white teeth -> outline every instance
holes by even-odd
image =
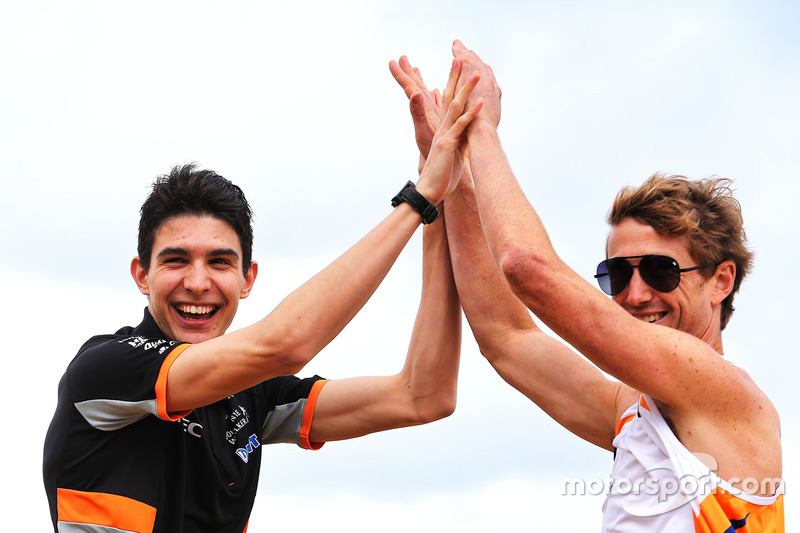
[[[206,314],[210,313],[215,309],[214,306],[178,305],[178,310],[185,313],[194,314]]]
[[[656,321],[660,318],[660,315],[656,314],[652,315],[642,316],[641,315],[640,320],[650,323],[652,323]]]

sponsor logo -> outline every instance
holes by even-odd
[[[142,348],[145,350],[152,350],[158,348],[161,355],[168,347],[178,344],[174,341],[170,341],[163,339],[149,339],[139,336],[133,336],[121,340],[118,342],[127,344],[134,348]]]
[[[243,448],[237,448],[236,453],[246,464],[249,460],[249,455],[256,449],[260,446],[257,436],[254,434],[249,437],[247,445]]]
[[[197,438],[202,438],[201,431],[203,430],[203,426],[186,418],[181,418],[180,422],[181,422],[184,431],[190,435]]]
[[[244,406],[239,405],[238,408],[233,410],[234,411],[226,416],[227,428],[225,435],[226,440],[231,444],[236,444],[237,439],[237,435],[242,429],[246,427],[250,420],[249,414]]]

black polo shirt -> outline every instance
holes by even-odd
[[[83,345],[67,369],[58,387],[58,404],[44,444],[44,481],[55,531],[69,530],[68,524],[80,524],[81,531],[108,531],[107,527],[122,531],[153,532],[206,531],[239,533],[244,532],[255,498],[263,444],[290,442],[312,450],[322,445],[308,442],[315,401],[325,381],[318,377],[302,379],[292,376],[274,378],[215,403],[183,414],[166,412],[166,378],[170,365],[188,345],[167,340],[146,308],[143,322],[134,328],[124,327],[112,335],[94,336]]]

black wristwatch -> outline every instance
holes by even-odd
[[[408,181],[396,196],[391,201],[393,207],[397,207],[401,202],[406,202],[410,205],[421,215],[423,224],[429,224],[435,221],[439,215],[438,209],[432,204],[421,194],[416,190],[415,185],[412,181]]]

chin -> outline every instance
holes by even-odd
[[[180,342],[185,343],[197,344],[211,339],[220,336],[210,333],[201,332],[193,331],[178,331],[176,335],[176,339]]]

